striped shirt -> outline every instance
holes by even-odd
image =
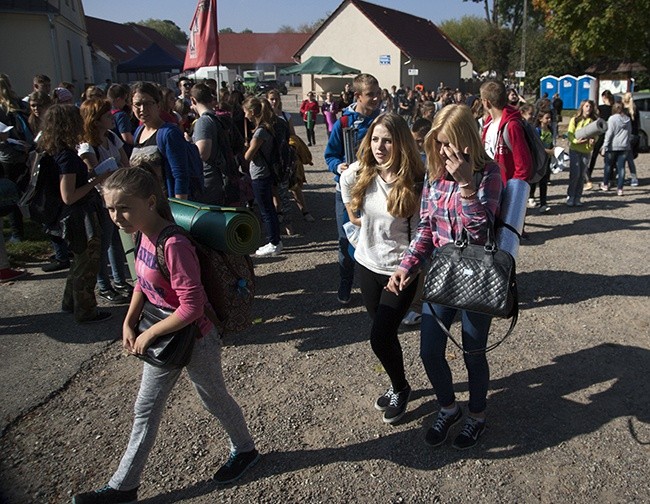
[[[496,163],[491,163],[485,166],[484,173],[476,197],[462,200],[457,182],[438,178],[432,183],[425,183],[422,195],[420,214],[420,219],[415,236],[398,267],[412,274],[418,272],[429,261],[434,249],[457,239],[462,229],[466,229],[472,243],[483,244],[487,241],[487,222],[494,222],[499,211],[503,186],[500,167]]]

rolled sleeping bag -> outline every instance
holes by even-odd
[[[261,234],[259,222],[255,214],[247,208],[231,207],[222,207],[214,205],[209,205],[173,198],[168,198],[175,222],[189,233],[200,243],[211,248],[228,253],[243,255],[252,254],[260,246]]]
[[[590,123],[584,127],[579,129],[575,131],[575,137],[578,139],[591,138],[595,138],[606,132],[607,128],[607,122],[601,118],[598,119]]]
[[[530,186],[527,181],[516,179],[511,179],[507,181],[503,194],[500,210],[500,220],[504,225],[499,225],[496,231],[497,248],[509,252],[515,259],[517,258],[521,234],[523,230],[528,198],[529,196]]]
[[[137,275],[135,269],[135,243],[132,234],[127,233],[120,228],[119,233],[122,245],[126,258],[130,276],[132,281],[135,282],[137,279]]]

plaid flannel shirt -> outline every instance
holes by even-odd
[[[485,166],[484,173],[476,197],[468,200],[460,198],[460,189],[455,181],[440,179],[425,184],[422,195],[420,214],[420,219],[415,236],[404,256],[399,267],[411,274],[418,272],[429,261],[434,249],[457,239],[462,229],[466,229],[472,243],[483,244],[487,241],[487,222],[494,223],[499,211],[503,186],[500,167],[493,162]]]

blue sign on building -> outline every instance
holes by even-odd
[[[391,56],[389,55],[380,55],[379,58],[379,64],[382,65],[390,65],[391,63]]]

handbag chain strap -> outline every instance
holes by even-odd
[[[504,337],[498,341],[481,349],[468,351],[453,337],[442,321],[437,315],[433,307],[432,303],[427,303],[431,312],[439,326],[445,336],[451,340],[453,344],[457,347],[466,355],[473,355],[485,353],[493,350],[503,343],[510,335],[514,329],[517,323],[519,310],[518,303],[518,292],[515,283],[514,290],[514,303],[510,326]]]

